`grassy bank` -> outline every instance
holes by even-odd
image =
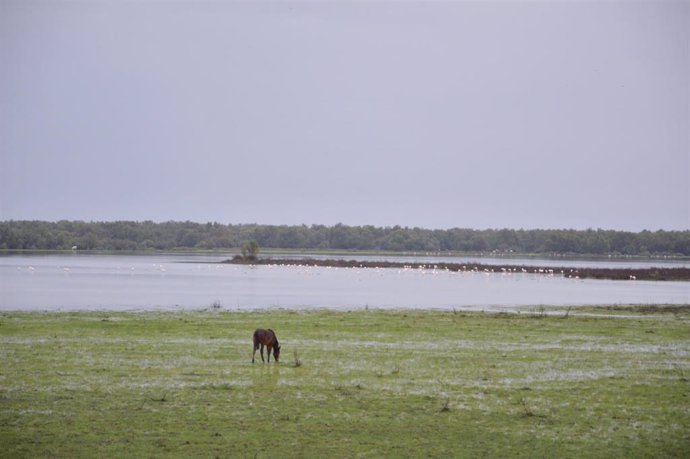
[[[105,457],[170,455],[184,457],[418,456],[643,457],[687,457],[690,452],[690,312],[678,307],[670,313],[639,314],[632,318],[453,313],[409,311],[307,312],[67,313],[0,313],[0,457]],[[258,326],[275,328],[284,350],[280,364],[251,364],[251,333]]]

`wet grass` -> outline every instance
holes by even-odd
[[[120,457],[124,456],[277,457],[379,457],[384,456],[487,457],[687,457],[690,452],[690,312],[682,309],[665,314],[663,308],[650,315],[633,318],[400,311],[228,312],[220,310],[179,313],[2,313],[0,321],[0,457]],[[283,362],[251,365],[251,334],[256,327],[273,327],[283,345]]]

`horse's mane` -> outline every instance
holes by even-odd
[[[276,335],[274,331],[273,330],[269,328],[268,331],[272,334],[275,341],[275,345],[278,346],[280,346]]]

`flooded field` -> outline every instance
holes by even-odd
[[[243,266],[212,263],[223,256],[178,254],[133,255],[73,254],[44,255],[0,255],[0,310],[79,310],[98,309],[121,310],[196,308],[214,306],[229,309],[299,308],[397,308],[497,310],[537,305],[655,304],[685,304],[690,302],[690,282],[613,281],[577,279],[554,275],[521,273],[450,272],[433,269],[374,269],[291,266]],[[524,260],[512,259],[510,263],[519,264]],[[667,262],[664,266],[684,266]],[[557,260],[562,267],[566,261]],[[599,262],[606,268],[608,262]]]
[[[687,402],[690,352],[687,308],[634,318],[618,318],[412,310],[398,311],[258,311],[94,312],[60,313],[0,312],[0,404],[0,441],[8,457],[191,457],[283,457],[288,449],[297,457],[381,457],[452,457],[583,457],[648,457],[688,457],[690,413]],[[280,363],[251,363],[251,333],[257,325],[274,327],[282,345]]]

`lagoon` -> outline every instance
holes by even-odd
[[[273,308],[334,308],[338,309],[379,308],[455,309],[464,310],[512,310],[540,305],[566,306],[612,304],[690,304],[690,282],[615,281],[570,279],[564,277],[517,273],[476,273],[413,269],[324,268],[297,266],[245,266],[216,263],[228,257],[223,254],[150,254],[136,255],[75,253],[71,254],[7,254],[0,256],[0,310],[140,310],[199,309],[213,306],[236,310],[249,310]],[[512,258],[509,263],[533,266],[609,266],[614,263],[643,267],[664,265],[685,266],[686,262],[648,261],[540,260]],[[451,261],[447,257],[420,256],[402,259],[418,262]],[[342,258],[368,259],[366,256],[351,255]],[[471,258],[453,258],[458,262],[471,262]],[[492,263],[494,259],[482,258],[483,263]]]

